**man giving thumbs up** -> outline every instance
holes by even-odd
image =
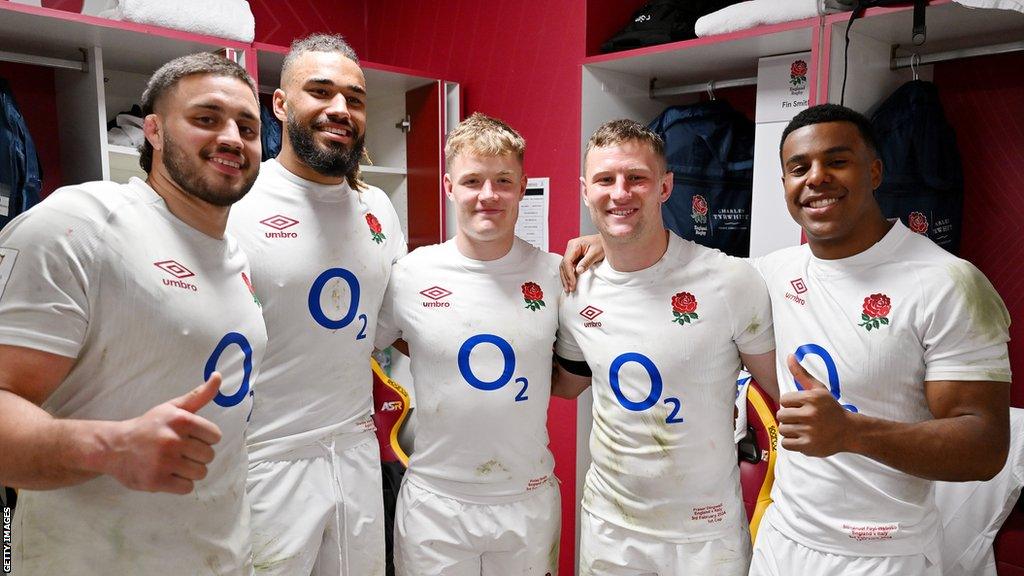
[[[212,54],[197,54],[172,61],[156,72],[142,98],[147,144],[141,159],[149,177],[122,184],[95,182],[62,188],[0,231],[0,483],[21,489],[11,525],[13,573],[19,575],[251,574],[252,564],[245,482],[247,470],[244,435],[252,404],[252,391],[267,340],[258,301],[251,291],[248,260],[225,230],[229,205],[247,192],[255,177],[260,155],[259,110],[252,80],[240,66]]]
[[[779,432],[782,437],[772,494],[773,503],[764,516],[754,548],[751,576],[814,575],[933,576],[941,573],[939,526],[931,480],[963,481],[989,479],[1004,466],[1009,438],[1009,366],[1007,347],[1009,316],[1000,298],[981,272],[898,222],[885,219],[872,193],[884,176],[870,124],[859,112],[827,103],[800,112],[784,130],[780,150],[786,204],[793,219],[802,227],[808,243],[766,255],[757,262],[772,298],[780,391]]]

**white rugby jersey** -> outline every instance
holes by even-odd
[[[593,372],[593,427],[590,440],[592,463],[586,478],[582,503],[588,512],[611,523],[675,543],[714,540],[739,529],[745,519],[740,494],[736,449],[733,440],[733,410],[741,353],[762,354],[774,349],[769,300],[762,279],[748,263],[670,234],[667,251],[657,263],[647,269],[629,273],[617,272],[605,261],[593,270],[580,276],[576,292],[565,297],[560,312],[560,329],[556,352],[569,360],[586,360]]]
[[[792,353],[813,376],[830,387],[840,403],[857,413],[893,421],[916,422],[931,419],[923,388],[926,381],[1010,381],[1007,349],[1009,316],[1002,301],[986,278],[973,265],[955,257],[897,222],[878,243],[860,254],[837,260],[815,259],[807,245],[782,249],[755,262],[766,281],[772,300],[778,346],[777,365],[782,393],[798,390],[785,360]],[[846,453],[819,459],[783,449],[780,442],[772,496],[774,503],[765,517],[784,534],[810,548],[835,554],[874,556],[917,554],[937,535],[938,524],[931,481],[908,475],[864,456]]]
[[[259,177],[250,193],[232,209],[228,226],[252,261],[254,289],[263,303],[269,342],[249,433],[250,458],[254,461],[274,457],[330,434],[349,434],[372,429],[372,376],[369,366],[379,308],[390,274],[392,262],[405,253],[406,246],[397,215],[386,194],[374,187],[356,192],[347,184],[321,185],[293,175],[275,159],[262,163]]]
[[[248,466],[244,434],[267,337],[260,310],[248,285],[248,261],[233,238],[213,239],[182,222],[168,211],[162,198],[143,181],[133,178],[128,185],[100,181],[62,189],[8,225],[0,235],[0,342],[77,359],[68,375],[41,407],[57,419],[129,420],[202,384],[215,369],[225,378],[218,396],[197,414],[219,426],[222,436],[205,479],[196,482],[194,492],[184,496],[128,490],[109,475],[57,490],[20,491],[13,526],[14,547],[13,564],[15,574],[160,574],[172,568],[182,574],[249,575],[252,565],[245,481]]]
[[[396,263],[380,317],[376,346],[384,348],[400,337],[408,342],[417,403],[416,451],[411,455],[409,477],[438,493],[460,499],[485,503],[518,498],[545,485],[553,470],[553,458],[549,450],[546,420],[551,387],[552,349],[558,326],[558,298],[561,288],[558,271],[560,257],[541,251],[516,237],[510,253],[494,261],[478,261],[462,256],[452,239],[443,244],[420,248]]]

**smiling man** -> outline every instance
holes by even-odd
[[[523,170],[524,139],[503,122],[478,113],[464,120],[447,138],[444,190],[457,209],[457,237],[440,245],[421,248],[396,263],[381,314],[376,346],[384,349],[400,336],[408,342],[417,401],[416,446],[398,500],[395,523],[395,559],[399,576],[493,576],[556,573],[560,518],[560,497],[548,443],[546,419],[551,387],[551,351],[557,329],[560,257],[540,251],[514,235],[519,203],[524,196],[527,180]]]
[[[257,393],[249,434],[250,472],[248,490],[252,500],[254,552],[261,574],[383,576],[385,569],[384,519],[379,454],[372,419],[372,377],[369,365],[379,309],[393,261],[406,252],[405,241],[396,212],[384,192],[360,182],[358,177],[366,127],[366,83],[353,50],[339,36],[315,35],[294,42],[282,65],[281,86],[273,95],[274,114],[284,123],[281,154],[265,163],[251,194],[233,210],[230,226],[253,262],[253,283],[264,306],[269,342],[262,385]]]
[[[587,364],[594,380],[593,428],[590,440],[591,464],[582,494],[580,574],[587,576],[621,576],[703,574],[746,576],[749,565],[750,543],[740,492],[733,423],[736,378],[743,363],[765,389],[774,389],[774,345],[768,295],[759,274],[746,262],[684,240],[664,228],[660,207],[672,192],[672,173],[667,170],[662,139],[644,126],[631,120],[614,120],[598,128],[587,145],[580,191],[604,246],[606,261],[578,277],[576,293],[566,295],[560,309],[556,395],[573,398],[589,386]]]
[[[884,218],[872,194],[884,175],[869,121],[858,112],[832,104],[811,107],[797,115],[784,130],[780,147],[786,204],[806,235],[808,244],[775,252],[757,261],[772,297],[782,394],[778,416],[781,442],[770,506],[759,531],[751,574],[759,576],[869,574],[876,576],[941,574],[939,522],[933,499],[932,480],[961,481],[989,479],[1002,468],[1008,445],[1009,364],[1007,350],[1009,316],[999,296],[976,267],[945,252],[928,239]]]
[[[253,573],[245,484],[245,427],[253,404],[250,396],[267,341],[263,321],[248,284],[249,264],[234,239],[224,233],[230,205],[247,193],[257,175],[260,155],[259,111],[253,81],[240,66],[212,54],[198,54],[173,60],[152,75],[142,99],[146,142],[140,159],[148,179],[121,184],[96,182],[62,188],[0,232],[0,454],[0,483],[21,488],[12,527],[14,573],[24,576],[176,573],[243,576]]]

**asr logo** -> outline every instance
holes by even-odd
[[[381,404],[380,412],[388,412],[401,410],[402,406],[402,401],[386,401]]]

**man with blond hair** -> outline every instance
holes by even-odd
[[[551,352],[558,325],[559,257],[538,250],[514,235],[519,203],[524,195],[527,181],[523,169],[524,139],[502,121],[477,113],[462,122],[447,138],[444,190],[457,209],[457,237],[439,245],[420,248],[395,264],[381,314],[375,345],[382,349],[400,337],[408,342],[416,393],[418,417],[416,447],[398,499],[395,524],[395,557],[397,574],[409,576],[489,576],[555,573],[558,556],[560,497],[548,443],[546,420],[551,381]]]
[[[582,496],[580,574],[590,576],[666,576],[684,574],[746,575],[750,559],[750,544],[740,491],[732,422],[736,379],[742,363],[767,390],[775,389],[774,346],[769,298],[762,279],[748,263],[682,239],[665,229],[661,219],[661,205],[673,190],[660,137],[633,120],[615,120],[602,125],[588,141],[581,192],[605,249],[605,262],[578,277],[576,293],[566,295],[560,307],[560,329],[556,349],[558,366],[553,394],[574,398],[594,381],[594,423],[590,441],[591,462]]]
[[[384,576],[385,570],[384,515],[379,451],[372,421],[372,377],[369,364],[378,310],[393,263],[407,249],[398,218],[385,192],[358,181],[366,126],[366,82],[354,51],[340,36],[317,35],[295,41],[283,64],[281,86],[273,95],[274,115],[284,123],[281,155],[264,163],[252,194],[232,213],[231,226],[253,262],[253,283],[263,303],[269,341],[262,385],[256,394],[248,445],[250,465],[248,491],[252,501],[255,563],[262,575]]]

